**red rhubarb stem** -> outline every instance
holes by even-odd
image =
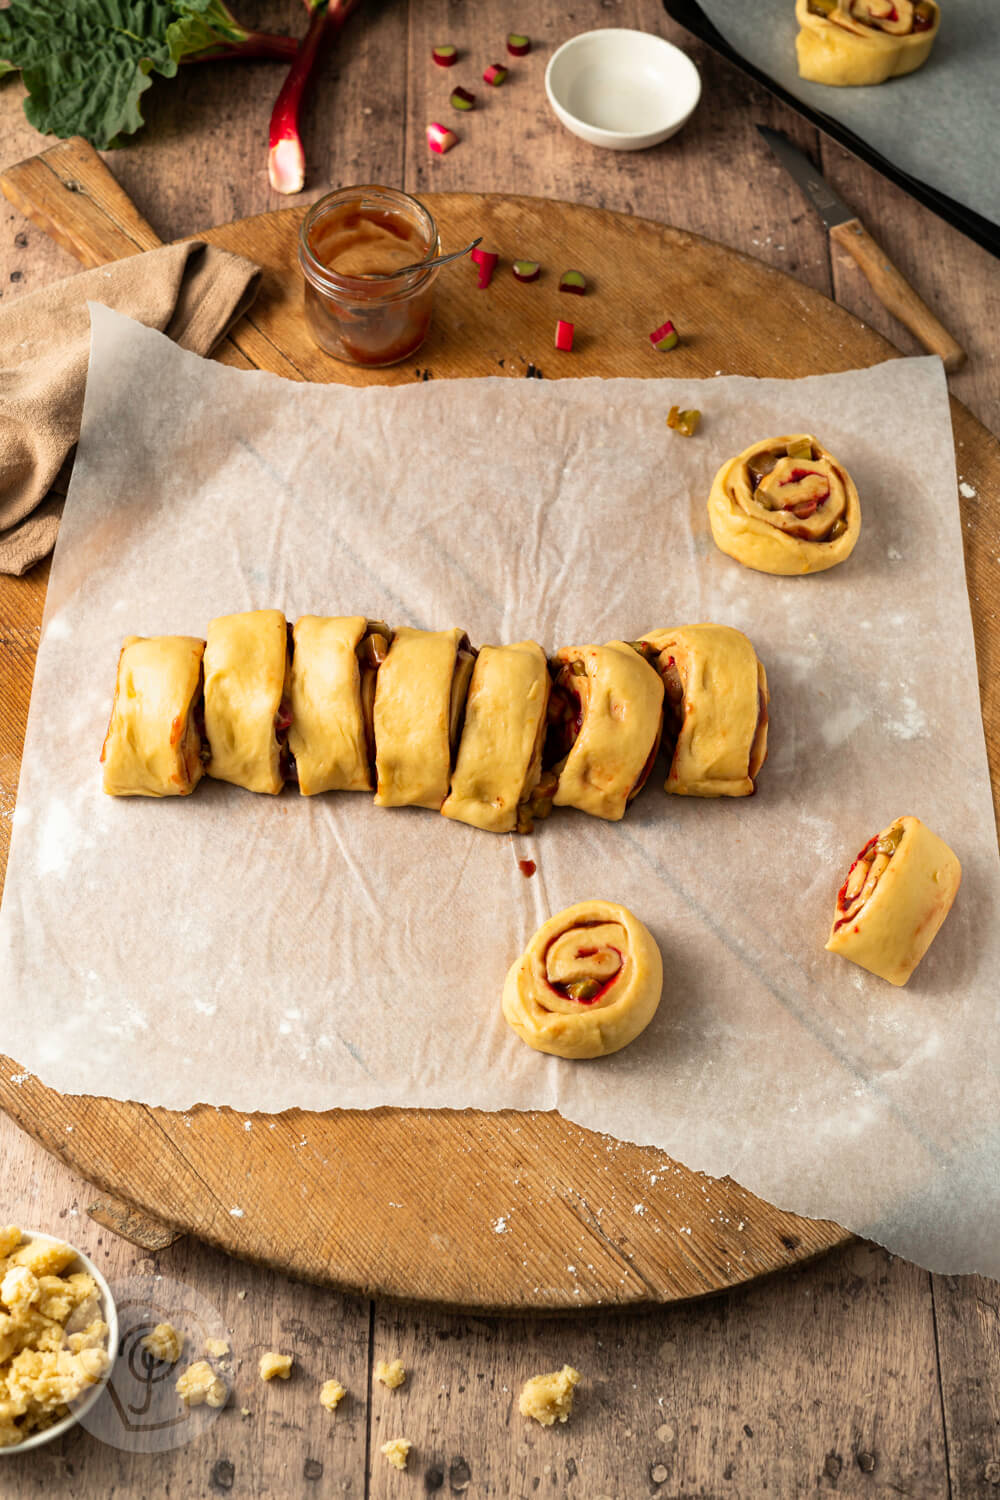
[[[275,103],[270,124],[268,170],[272,189],[285,194],[293,194],[302,191],[305,178],[305,158],[299,130],[299,113],[307,86],[322,45],[327,35],[338,31],[359,0],[312,0],[310,23]]]

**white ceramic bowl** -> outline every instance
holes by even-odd
[[[49,1427],[31,1434],[20,1443],[9,1447],[0,1447],[0,1458],[17,1455],[42,1446],[66,1433],[100,1398],[112,1370],[119,1339],[119,1330],[116,1306],[109,1286],[99,1269],[83,1252],[75,1248],[77,1260],[67,1268],[67,1272],[84,1271],[90,1274],[96,1283],[102,1307],[102,1315],[109,1328],[107,1348],[111,1357],[109,1365],[103,1377],[72,1405],[67,1415]],[[56,1236],[29,1230],[22,1230],[24,1241],[46,1244],[69,1243]]]
[[[581,33],[565,43],[551,56],[544,80],[549,101],[558,119],[573,133],[597,147],[621,150],[645,149],[667,139],[685,124],[699,101],[701,86],[699,71],[687,55],[659,36],[635,30],[614,28]]]

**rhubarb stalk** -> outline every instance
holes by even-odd
[[[305,177],[305,157],[299,130],[299,114],[307,86],[324,40],[338,32],[359,0],[306,0],[311,13],[310,24],[275,103],[270,124],[268,169],[271,188],[284,194],[295,194],[303,189]]]

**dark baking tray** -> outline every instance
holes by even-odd
[[[670,17],[752,77],[770,92],[853,153],[882,173],[929,208],[995,255],[1000,257],[1000,227],[925,183],[900,170],[864,140],[829,116],[806,105],[733,49],[702,11],[696,0],[663,0],[664,9]]]

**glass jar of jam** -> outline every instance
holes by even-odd
[[[399,190],[374,185],[343,188],[316,201],[300,227],[299,260],[305,280],[305,313],[310,332],[319,346],[339,359],[373,367],[391,365],[408,357],[422,345],[430,324],[436,267],[399,274],[406,268],[439,253],[440,243],[434,219],[420,202]]]

